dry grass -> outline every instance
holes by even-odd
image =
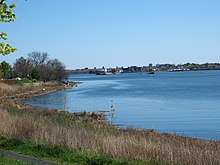
[[[17,93],[18,89],[19,91],[21,87],[17,85],[11,85],[4,83],[0,83],[0,93],[1,97],[11,95]]]
[[[19,84],[13,84],[13,85],[6,83],[0,83],[0,96],[8,96],[21,93],[37,89],[39,88],[40,84],[36,84],[38,83],[34,84],[29,83]]]
[[[201,165],[205,164],[210,165],[216,165],[220,164],[219,152],[220,150],[220,144],[216,142],[180,137],[174,135],[164,134],[160,134],[153,132],[149,132],[145,133],[137,131],[127,131],[119,130],[111,131],[107,130],[103,127],[97,127],[98,131],[86,127],[78,123],[66,126],[51,122],[50,122],[48,118],[46,123],[44,118],[33,118],[29,116],[13,116],[0,108],[0,114],[1,118],[0,123],[0,134],[6,137],[33,140],[39,142],[45,142],[75,149],[88,149],[96,153],[100,153],[104,155],[115,157],[128,159],[151,160],[155,160],[161,163],[178,164],[196,164]]]
[[[16,84],[16,83],[11,80],[9,81],[9,82],[4,82],[6,83],[0,82],[0,98],[8,97],[12,96],[16,96],[20,94],[25,95],[23,94],[33,93],[39,91],[43,89],[45,89],[53,87],[59,87],[60,85],[61,84],[57,82],[53,82],[41,83],[42,82],[34,83],[26,83]],[[10,81],[12,81],[11,83]]]

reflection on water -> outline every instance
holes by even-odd
[[[126,74],[102,76],[90,75],[70,75],[68,80],[75,81],[79,81],[84,82],[75,88],[70,90],[57,92],[27,100],[27,102],[33,105],[42,107],[62,109],[70,111],[101,111],[109,114],[109,122],[116,124],[121,124],[127,126],[131,126],[139,128],[154,129],[163,132],[170,132],[187,135],[188,136],[210,139],[220,139],[220,91],[220,71],[198,71],[194,72],[158,73],[152,75],[145,73],[130,73]]]

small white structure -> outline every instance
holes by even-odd
[[[13,80],[22,80],[22,78],[18,77],[17,77]]]

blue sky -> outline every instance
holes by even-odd
[[[220,0],[65,0],[61,1],[55,0],[27,0],[9,0],[8,3],[17,3],[15,11],[17,18],[14,23],[6,24],[2,24],[0,30],[8,33],[9,42],[18,49],[15,53],[5,57],[0,56],[0,61],[5,60],[12,63],[21,56],[26,57],[28,53],[33,51],[48,52],[51,58],[57,58],[65,64],[69,68],[100,67],[104,66],[108,67],[137,65],[142,66],[152,63],[174,63],[176,64],[190,62],[200,63],[211,62],[220,62]]]

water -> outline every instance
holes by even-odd
[[[206,139],[219,140],[220,138],[220,71],[190,71],[186,72],[163,72],[152,75],[145,73],[129,73],[117,75],[98,76],[89,74],[83,75],[69,75],[69,81],[77,81],[84,82],[75,88],[70,90],[53,93],[27,100],[27,103],[40,107],[64,109],[70,111],[102,111],[115,109],[115,118],[109,117],[109,121],[115,124],[121,124],[125,127],[129,127],[150,129],[154,129],[160,132],[164,132],[175,133],[187,136]]]

